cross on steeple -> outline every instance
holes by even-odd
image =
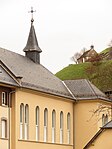
[[[33,13],[35,12],[33,9],[33,7],[31,7],[31,11],[28,12],[31,13],[31,25],[29,34],[26,46],[25,47],[23,50],[25,53],[26,57],[30,59],[34,62],[38,64],[40,64],[40,54],[42,51],[39,46],[38,43],[38,42],[35,31],[33,23],[34,21],[33,17]]]
[[[35,22],[34,21],[33,17],[33,13],[37,11],[35,10],[34,12],[33,7],[31,7],[31,11],[28,12],[31,13],[31,23]]]

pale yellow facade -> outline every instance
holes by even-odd
[[[20,146],[24,146],[28,145],[27,149],[28,148],[30,149],[32,145],[34,146],[33,148],[35,149],[40,146],[42,146],[42,148],[46,148],[46,144],[49,148],[52,148],[52,146],[56,146],[53,148],[59,148],[59,146],[65,148],[73,148],[73,132],[73,102],[66,99],[50,95],[50,96],[46,94],[28,90],[21,89],[17,89],[15,95],[15,100],[12,101],[12,125],[15,125],[15,127],[12,127],[12,141],[11,145],[12,144],[11,148],[14,149],[18,149],[22,147]],[[24,140],[26,141],[20,139],[20,107],[21,103],[30,105],[29,106],[29,126],[28,130],[29,134],[28,140]],[[44,142],[44,109],[47,108],[48,110],[48,125],[47,140],[48,141]],[[56,126],[55,143],[52,143],[52,130],[52,111],[55,110],[56,112]],[[35,111],[37,106],[39,106],[39,114],[40,112],[39,119],[39,139],[37,143],[36,139],[36,132],[35,115]],[[64,115],[63,120],[64,118],[63,131],[63,144],[60,145],[60,133],[59,135],[60,129],[60,112],[63,111]],[[70,125],[71,130],[70,137],[70,144],[67,143],[67,113],[70,113],[71,118]],[[15,138],[15,142],[17,143],[14,143],[13,137]],[[16,132],[15,130],[16,127]]]
[[[109,149],[112,149],[112,137],[111,139],[112,133],[112,129],[108,129],[106,130],[99,135],[97,139],[93,142],[92,143],[87,149],[107,149],[105,148]]]
[[[75,135],[74,139],[75,147],[77,149],[82,149],[96,133],[102,126],[102,114],[106,114],[107,112],[107,110],[97,113],[97,114],[98,115],[94,114],[93,110],[95,110],[99,108],[99,105],[103,105],[108,106],[110,105],[110,103],[98,100],[98,99],[94,100],[89,100],[76,102],[74,106],[74,115],[75,125],[74,123]],[[108,120],[112,119],[110,118],[110,116]],[[110,112],[111,114],[111,111]]]
[[[111,105],[111,103],[103,101],[97,99],[95,100],[75,101],[71,99],[61,97],[32,90],[28,89],[20,88],[16,88],[11,94],[12,105],[10,108],[6,106],[0,106],[0,118],[4,117],[7,118],[7,122],[9,122],[9,117],[10,119],[10,124],[7,124],[7,131],[8,131],[6,140],[0,137],[0,145],[4,149],[25,149],[23,148],[32,149],[38,149],[36,148],[45,149],[53,149],[51,148],[58,149],[82,149],[96,133],[100,128],[102,126],[102,122],[101,118],[99,121],[99,119],[104,112],[101,112],[99,116],[91,116],[93,115],[92,110],[94,110],[98,108],[99,104],[110,105]],[[20,136],[20,106],[21,104],[26,105],[26,103],[29,107],[29,113],[28,134],[28,138],[26,139],[21,139]],[[48,110],[48,120],[47,139],[45,143],[44,139],[44,109],[47,108]],[[56,114],[55,140],[56,141],[52,143],[52,111],[55,110]],[[39,137],[37,142],[36,138],[36,123],[35,112],[37,105],[39,108]],[[64,142],[60,143],[60,112],[63,111],[63,141]],[[68,143],[67,119],[67,114],[70,113],[70,143]],[[10,129],[9,131],[9,127],[10,125]],[[24,131],[25,127],[23,130]]]
[[[6,119],[8,123],[9,118],[9,114],[8,116],[9,111],[8,107],[3,106],[1,107],[0,108],[0,145],[1,145],[3,149],[6,149],[4,148],[8,149],[9,141],[8,142],[8,137],[9,133],[8,135],[9,130],[7,130],[7,138],[2,138],[2,132],[1,128],[2,122],[2,118]]]

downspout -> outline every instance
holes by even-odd
[[[75,149],[75,115],[74,112],[75,114],[74,110],[75,112],[74,105],[75,103],[73,101],[73,149]]]
[[[8,149],[11,149],[10,144],[10,121],[11,123],[10,116],[10,109],[11,103],[10,105],[11,99],[11,94],[15,93],[15,91],[11,91],[10,93],[9,91],[9,99],[8,112],[9,125],[9,137],[8,141],[9,139],[8,144]]]

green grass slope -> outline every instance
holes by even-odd
[[[66,67],[57,73],[56,72],[56,76],[60,78],[62,80],[75,79],[88,78],[86,73],[85,72],[85,71],[88,67],[90,64],[91,63],[82,63],[80,64],[71,64],[67,67]]]
[[[91,63],[87,62],[89,63],[76,64],[72,64],[67,67],[66,67],[57,73],[56,72],[56,76],[62,80],[80,79],[88,79],[96,86],[101,90],[103,91],[103,92],[112,90],[112,60],[106,60],[108,61],[104,61],[97,63]]]

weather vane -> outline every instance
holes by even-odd
[[[34,12],[33,7],[31,7],[31,11],[27,11],[30,13],[31,13],[31,20],[32,24],[34,21],[33,17],[33,13],[37,11],[35,10]]]

